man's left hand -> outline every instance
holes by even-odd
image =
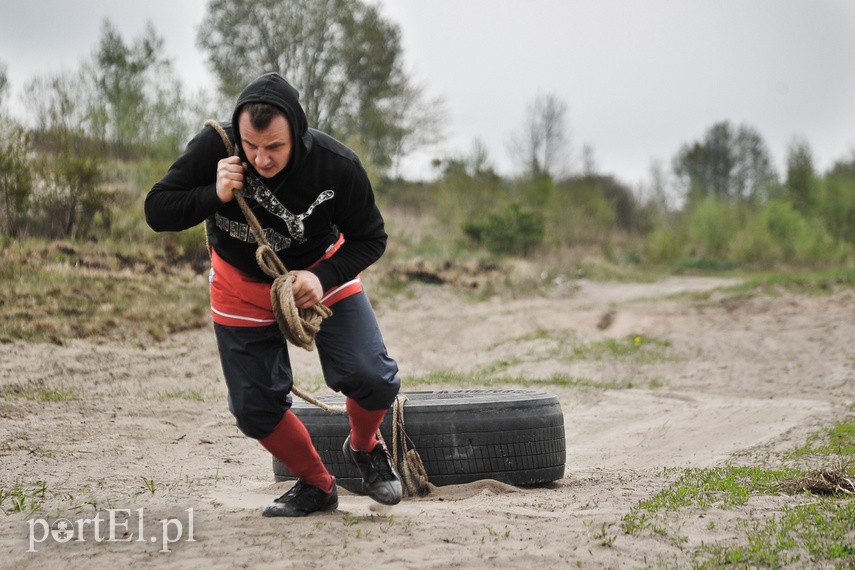
[[[302,309],[310,308],[319,302],[323,295],[323,288],[317,276],[310,271],[304,270],[291,271],[295,278],[292,287],[292,291],[297,308]]]

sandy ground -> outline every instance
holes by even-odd
[[[342,490],[338,511],[299,519],[261,518],[260,508],[291,485],[273,482],[270,455],[237,431],[226,408],[224,384],[210,329],[181,333],[151,347],[75,341],[64,346],[11,343],[0,346],[0,464],[4,516],[0,517],[0,564],[3,568],[128,566],[185,568],[372,567],[416,568],[623,567],[686,567],[700,543],[732,544],[740,538],[739,517],[778,513],[793,497],[761,497],[740,508],[675,514],[671,538],[654,533],[625,534],[620,521],[632,506],[658,492],[684,468],[736,464],[777,466],[777,454],[804,443],[806,436],[841,417],[852,400],[855,326],[852,290],[825,296],[769,295],[735,301],[719,293],[702,302],[678,293],[713,290],[729,283],[719,279],[675,278],[652,284],[578,282],[572,291],[550,297],[468,302],[441,288],[425,286],[415,298],[376,303],[389,351],[399,361],[406,390],[456,388],[463,386],[421,386],[408,380],[435,371],[477,371],[501,361],[511,362],[502,375],[544,379],[559,374],[632,388],[543,387],[559,397],[565,417],[567,448],[566,477],[548,486],[521,489],[490,481],[440,488],[430,496],[386,508]],[[670,344],[653,360],[570,358],[565,348],[628,335]],[[324,393],[314,353],[292,350],[298,382]],[[25,396],[54,388],[77,397],[66,401],[38,401]],[[27,500],[24,513],[13,510],[14,489]],[[72,534],[48,534],[47,524],[57,531],[64,520]]]

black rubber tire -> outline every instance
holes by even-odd
[[[404,412],[405,430],[422,460],[431,483],[436,486],[467,483],[483,479],[492,479],[517,486],[539,485],[560,479],[564,475],[566,452],[563,416],[557,396],[524,390],[477,390],[469,391],[408,392]],[[304,422],[323,461],[342,487],[354,492],[361,491],[361,479],[358,470],[346,461],[341,450],[343,442],[349,432],[347,417],[342,414],[331,414],[295,398],[292,409]],[[273,457],[273,469],[276,482],[294,478],[282,463]],[[391,424],[391,408],[380,428],[387,445],[392,445]],[[343,396],[320,398],[327,405],[344,406]]]

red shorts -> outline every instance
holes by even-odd
[[[224,326],[251,327],[266,326],[277,323],[272,308],[270,292],[271,286],[270,282],[256,280],[226,262],[212,250],[212,265],[209,277],[212,317],[214,322]],[[359,276],[352,280],[332,288],[324,293],[321,302],[328,307],[349,296],[362,291],[362,284]],[[344,242],[344,236],[340,235],[338,239],[312,267],[335,254]]]

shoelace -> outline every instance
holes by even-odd
[[[372,466],[379,479],[383,481],[393,480],[395,478],[392,471],[390,463],[385,452],[382,447],[377,447],[374,451],[370,453],[369,459]]]
[[[275,502],[285,502],[286,499],[293,497],[295,497],[301,493],[306,485],[302,480],[298,480],[296,484],[287,492],[278,498]]]

